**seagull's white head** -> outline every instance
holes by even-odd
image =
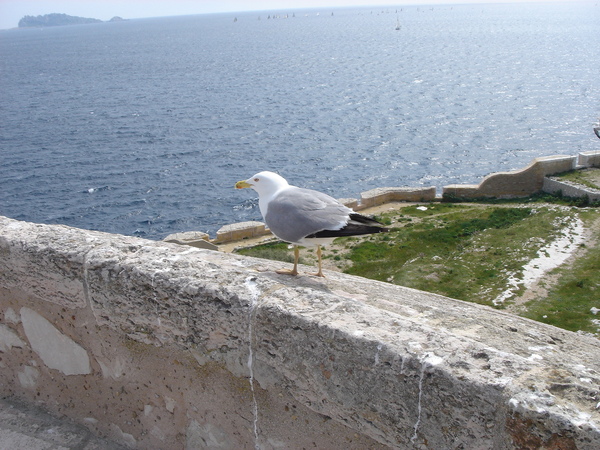
[[[264,171],[259,173],[258,173],[246,180],[240,181],[235,184],[236,189],[248,188],[252,188],[258,193],[259,197],[270,196],[281,189],[290,185],[288,183],[284,178],[277,174],[269,171]]]

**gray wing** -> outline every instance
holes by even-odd
[[[265,219],[267,225],[278,238],[291,243],[297,242],[306,236],[325,230],[337,230],[345,226],[349,220],[349,216],[353,211],[346,207],[330,196],[317,191],[295,187],[290,187],[282,192],[269,203]]]

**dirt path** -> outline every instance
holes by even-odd
[[[514,300],[513,302],[507,305],[506,311],[516,314],[521,313],[526,310],[526,304],[532,300],[541,299],[547,296],[548,292],[558,283],[561,275],[558,273],[545,273],[543,276],[526,288],[525,292]],[[593,248],[600,244],[600,215],[585,223],[582,241],[585,245],[577,245],[568,258],[557,267],[569,267],[577,260],[583,257],[590,248]],[[555,267],[550,267],[547,272],[551,272]],[[600,177],[600,171],[598,173]]]

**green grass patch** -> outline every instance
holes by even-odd
[[[600,248],[589,248],[583,257],[577,259],[574,264],[566,268],[558,268],[551,273],[560,276],[557,283],[543,299],[534,300],[525,305],[527,310],[520,315],[542,322],[573,331],[581,330],[599,335],[600,323],[593,323],[594,319],[600,321],[600,313],[593,315],[592,308],[600,308]]]
[[[554,237],[561,230],[557,220],[566,213],[557,209],[539,208],[488,207],[450,204],[421,211],[412,207],[402,209],[403,216],[410,215],[421,219],[417,222],[394,221],[404,225],[386,234],[374,235],[367,240],[352,246],[348,257],[353,263],[345,272],[352,274],[436,293],[468,301],[490,305],[506,289],[510,275],[518,274],[524,263],[533,258],[546,241]]]

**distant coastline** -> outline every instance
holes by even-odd
[[[19,21],[18,26],[19,28],[34,27],[47,27],[86,24],[95,23],[101,23],[101,20],[93,18],[87,18],[57,13],[52,13],[50,14],[35,16],[25,16]],[[123,21],[123,18],[116,16],[109,20],[109,22]]]

